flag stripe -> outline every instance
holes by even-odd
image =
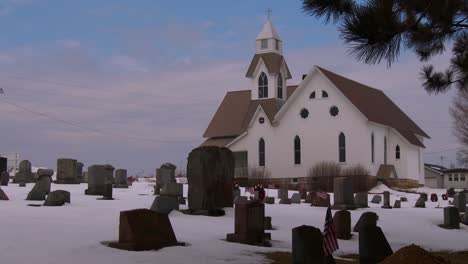
[[[330,255],[339,248],[333,224],[333,220],[330,205],[327,210],[325,221],[325,224],[323,234],[323,242],[324,252],[326,256]]]

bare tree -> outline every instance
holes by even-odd
[[[460,143],[461,143],[462,147],[457,154],[457,158],[460,164],[468,164],[468,90],[459,90],[457,95],[454,100],[454,103],[450,110],[450,113],[453,119],[454,125],[454,134],[457,138]]]

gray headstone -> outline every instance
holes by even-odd
[[[374,195],[371,201],[371,203],[378,204],[382,201],[382,197],[379,195]]]
[[[163,196],[167,196],[182,197],[183,195],[183,184],[173,182],[169,182],[163,186],[160,192],[160,195]]]
[[[358,232],[360,231],[362,227],[370,225],[372,226],[376,226],[377,224],[378,216],[376,213],[372,212],[366,212],[362,214],[355,226],[353,230],[353,232]]]
[[[355,207],[354,202],[353,183],[351,177],[343,177],[339,178],[335,178],[334,181],[334,204],[331,209],[352,210],[356,209],[356,205]]]
[[[10,177],[9,173],[5,171],[0,174],[0,185],[3,186],[8,186],[9,181]]]
[[[37,186],[38,189],[46,194],[50,193],[52,180],[53,170],[43,170],[39,169],[38,172],[38,179],[36,183],[35,187]]]
[[[63,190],[58,190],[54,191],[55,194],[60,195],[61,195],[65,201],[65,203],[71,203],[71,197],[70,192]]]
[[[291,203],[298,204],[302,203],[301,202],[301,195],[298,193],[294,193],[291,198],[290,201],[291,199]]]
[[[163,196],[156,196],[154,201],[151,207],[151,210],[161,213],[168,214],[173,210],[178,210],[179,208],[179,202],[177,197]]]
[[[56,183],[59,184],[80,184],[79,180],[77,176],[77,160],[71,159],[58,159],[57,162],[57,176]]]
[[[390,204],[390,192],[386,191],[385,190],[383,194],[384,196],[384,203],[382,207],[382,208],[387,209],[392,209],[392,206]]]
[[[289,198],[288,194],[288,190],[286,189],[278,189],[278,199],[285,199]]]
[[[423,196],[420,196],[416,202],[415,205],[416,208],[425,208],[425,200]]]
[[[160,190],[165,184],[167,184],[172,182],[176,182],[175,177],[175,169],[167,168],[158,168],[160,169],[156,169],[156,190],[158,195]]]
[[[466,198],[465,194],[461,193],[456,193],[454,196],[453,205],[457,208],[459,212],[465,212],[466,210]]]
[[[44,201],[46,198],[46,194],[44,190],[42,190],[40,186],[39,187],[37,182],[35,185],[30,192],[29,192],[27,197],[26,200],[33,201]]]
[[[128,188],[127,171],[128,170],[122,169],[119,169],[115,170],[114,184],[114,188]]]
[[[292,199],[286,198],[282,199],[280,199],[279,204],[288,204],[288,205],[292,203],[291,200]]]
[[[297,264],[306,264],[325,263],[324,261],[325,259],[323,247],[323,236],[321,230],[317,228],[311,226],[307,226],[303,225],[292,229],[292,263]]]
[[[445,207],[444,210],[444,224],[440,226],[447,229],[458,229],[460,228],[459,219],[459,212],[457,208],[455,207]]]
[[[335,213],[333,217],[333,224],[335,228],[335,232],[338,239],[349,240],[351,237],[351,215],[349,211],[345,210],[340,210],[336,212]]]
[[[27,183],[31,183],[35,181],[34,177],[31,170],[31,162],[27,160],[24,160],[20,162],[19,166],[19,170],[15,175],[14,179],[13,180],[14,183],[20,183],[22,182]]]
[[[233,198],[234,178],[235,164],[234,155],[231,150],[226,148],[210,147],[200,147],[191,151],[188,158],[187,170],[188,188],[188,206],[191,211],[218,211],[222,208],[227,207],[233,207]]]
[[[110,165],[93,165],[88,168],[88,189],[84,190],[86,195],[104,195],[105,183],[108,182],[113,182],[114,168]]]
[[[275,198],[273,197],[265,197],[264,202],[267,204],[275,204]]]
[[[393,208],[401,208],[401,201],[399,200],[395,200]]]
[[[428,194],[426,193],[420,193],[420,197],[422,197],[426,203],[428,200]]]
[[[26,187],[26,183],[24,181],[20,181],[22,182],[19,182],[19,187]]]
[[[83,183],[84,182],[83,175],[83,170],[84,164],[80,162],[77,162],[76,167],[76,178],[79,183]]]
[[[106,181],[104,185],[103,200],[113,200],[113,182],[111,181]]]
[[[70,199],[69,196],[70,198],[69,192],[65,191],[53,191],[48,194],[46,199],[44,203],[44,206],[60,206],[64,205],[67,201],[67,197],[66,193],[68,193],[68,199]]]
[[[369,207],[368,204],[368,193],[366,192],[358,192],[360,193],[356,193],[354,197],[354,201],[355,205],[359,208],[365,208]]]
[[[360,263],[379,263],[389,256],[393,254],[393,251],[390,246],[381,228],[377,226],[367,225],[369,226],[363,226],[359,233],[359,249]]]

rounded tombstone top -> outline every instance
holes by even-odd
[[[31,162],[28,160],[22,160],[19,165],[20,167],[24,167],[27,166],[31,167]]]
[[[167,162],[163,164],[159,167],[162,169],[164,169],[175,170],[177,168],[174,164]]]
[[[50,169],[45,169],[41,168],[37,170],[37,174],[39,177],[44,176],[50,176],[50,177],[54,174],[54,170]]]
[[[104,169],[109,170],[114,170],[115,169],[112,165],[108,164],[105,164],[104,167]]]

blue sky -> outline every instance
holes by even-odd
[[[26,110],[0,102],[3,120],[0,125],[5,138],[1,152],[19,152],[22,158],[31,160],[33,165],[54,167],[57,157],[70,157],[84,161],[87,165],[109,163],[116,167],[127,168],[133,173],[143,170],[151,174],[162,162],[169,161],[183,166],[188,152],[202,140],[201,136],[226,91],[248,89],[248,81],[243,77],[254,53],[255,38],[266,18],[266,9],[272,8],[272,21],[283,40],[286,59],[292,71],[295,83],[316,64],[383,90],[433,137],[427,144],[427,161],[438,162],[441,155],[455,162],[454,151],[440,151],[459,147],[450,131],[451,125],[448,110],[452,95],[429,96],[423,90],[418,75],[421,64],[414,56],[405,55],[390,69],[384,65],[370,66],[357,62],[348,55],[334,25],[325,25],[301,12],[301,1],[268,0],[246,1],[218,1],[82,0],[78,1],[54,0],[0,0],[0,85],[6,92],[1,98],[26,108]],[[435,58],[434,63],[439,67],[446,65],[448,54]],[[46,118],[36,113],[46,114],[53,119]]]

